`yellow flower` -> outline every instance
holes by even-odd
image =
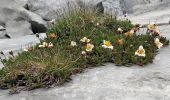
[[[156,24],[153,22],[149,24],[148,27],[149,30],[155,30],[156,28]]]
[[[53,43],[50,42],[48,45],[49,49],[50,48],[54,47]]]
[[[139,46],[138,50],[135,52],[135,55],[145,57],[146,56],[145,51],[143,47],[144,46]]]
[[[156,38],[154,42],[155,42],[156,46],[160,49],[163,45],[163,42],[162,44],[158,38]]]
[[[133,29],[125,33],[126,38],[127,37],[131,37],[134,33],[134,30]]]
[[[73,46],[73,47],[77,46],[77,43],[75,41],[71,41],[71,46]]]
[[[102,47],[104,48],[108,48],[113,50],[113,47],[110,41],[103,40],[103,44]]]
[[[79,41],[86,43],[84,42],[89,43],[90,41],[90,39],[86,38],[88,37],[84,37]]]
[[[54,33],[52,33],[48,35],[48,38],[50,39],[54,39],[58,36]]]
[[[85,47],[87,52],[91,52],[94,47],[94,45],[89,43],[85,45],[87,46]]]

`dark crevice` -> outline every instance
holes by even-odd
[[[48,30],[47,29],[45,26],[34,21],[30,21],[31,27],[32,30],[34,34],[39,33],[44,33]]]

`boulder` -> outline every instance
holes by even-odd
[[[6,31],[5,32],[7,36],[12,38],[19,37],[25,35],[29,35],[38,32],[45,32],[47,28],[47,25],[45,21],[38,15],[34,13],[27,10],[18,3],[13,0],[0,0],[0,5],[1,3],[0,10],[0,24],[2,27],[3,25],[5,29],[6,27]],[[2,36],[1,37],[2,39]]]
[[[77,5],[75,1],[76,0],[28,0],[28,9],[32,12],[34,12],[39,15],[44,19],[49,21],[50,20],[57,18],[57,16],[63,14],[69,6],[69,9],[72,9],[70,8],[74,6],[75,8]]]
[[[29,22],[24,20],[14,21],[15,20],[11,21],[8,21],[6,24],[6,32],[9,36],[11,38],[15,38],[27,35],[30,35],[34,33],[31,31],[31,26]]]
[[[144,13],[157,10],[162,10],[170,7],[170,0],[120,0],[122,9],[123,9],[123,11],[133,14],[137,14]]]
[[[88,8],[97,9],[98,12],[101,13],[113,14],[117,13],[117,15],[121,15],[121,9],[119,0],[28,0],[28,1],[27,5],[29,10],[32,12],[34,12],[39,15],[44,19],[49,21],[50,20],[57,18],[57,17],[65,12],[69,9],[70,10],[76,8]]]

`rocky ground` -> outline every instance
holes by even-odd
[[[72,76],[72,81],[62,86],[49,89],[40,89],[32,91],[23,91],[19,94],[13,95],[9,95],[7,90],[0,90],[0,100],[170,100],[170,56],[170,45],[168,47],[161,49],[159,53],[156,57],[153,63],[148,65],[144,67],[135,66],[129,67],[118,67],[113,64],[108,63],[103,66],[91,69],[88,69],[83,73]],[[169,9],[165,7],[164,9],[155,9],[155,10],[151,8],[151,10],[146,12],[141,10],[137,10],[141,13],[135,13],[128,15],[128,18],[132,20],[133,23],[139,23],[146,24],[153,21],[157,23],[164,22],[162,23],[167,23],[170,19],[169,20],[170,13]],[[21,41],[17,39],[10,40],[0,41],[1,48],[8,49],[8,45],[14,48],[20,45],[19,42],[25,44],[35,41],[37,41],[36,37],[32,36],[26,36],[22,38],[21,37]],[[170,39],[170,25],[166,25],[164,26],[160,26],[161,34],[166,37]],[[146,5],[148,6],[152,6],[157,4],[155,3],[152,5]],[[152,0],[156,2],[160,2],[157,0]],[[145,30],[142,28],[141,32]],[[144,0],[147,1],[149,0]],[[166,4],[161,4],[164,5]]]

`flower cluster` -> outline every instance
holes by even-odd
[[[95,46],[91,43],[90,42],[91,40],[86,37],[83,37],[83,38],[79,40],[83,43],[85,43],[85,49],[86,50],[82,51],[83,56],[84,55],[88,53],[92,52],[92,51],[94,47]]]
[[[84,42],[85,48],[82,52],[83,55],[87,54],[93,51],[94,46],[91,42],[90,44],[91,41],[92,40],[86,37],[84,37],[81,39],[80,40],[83,44]],[[128,40],[128,38],[133,36],[136,32],[140,30],[141,26],[140,24],[136,24],[130,31],[124,33],[124,34],[127,38]],[[139,57],[146,57],[146,53],[144,47],[141,45],[140,45],[134,54],[135,55]],[[111,41],[107,40],[103,40],[103,42],[101,46],[104,48],[112,50],[114,49],[114,46],[113,46]],[[154,41],[154,43],[157,47],[159,50],[163,45],[164,44],[160,42],[159,38],[155,38]],[[116,42],[119,46],[123,46],[126,41],[122,38],[120,38],[116,40]],[[156,32],[156,24],[151,23],[151,24],[148,25],[148,29],[153,31],[155,30]],[[71,41],[71,46],[73,47],[77,46],[77,43],[75,41]],[[122,33],[123,33],[123,29],[119,27],[117,30],[117,32]]]
[[[52,42],[48,43],[47,42],[43,42],[43,43],[39,45],[39,48],[52,48],[54,46]]]

